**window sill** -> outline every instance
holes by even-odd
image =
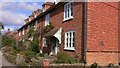
[[[71,18],[64,19],[63,22],[73,19],[75,17],[69,17]]]
[[[64,48],[64,50],[75,50],[75,48]]]

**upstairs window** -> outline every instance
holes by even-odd
[[[50,23],[50,14],[47,14],[45,17],[45,26],[49,25]]]
[[[25,33],[25,31],[23,27],[22,35],[26,34]]]
[[[63,49],[71,50],[75,50],[74,46],[75,48],[75,31],[68,31],[70,32],[66,32],[65,35],[65,48]]]
[[[21,36],[21,32],[19,30],[19,36]]]
[[[64,20],[67,20],[73,18],[73,2],[70,2],[64,5]]]

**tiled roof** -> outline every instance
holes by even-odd
[[[19,27],[18,31],[27,26],[28,25],[29,25],[35,21],[37,19],[45,15],[56,8],[58,6],[63,3],[64,4],[63,2],[59,2],[58,4],[54,5],[44,12],[41,13],[35,18],[28,23],[24,25],[20,28]]]

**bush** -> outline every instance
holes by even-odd
[[[3,36],[2,40],[2,44],[5,46],[9,46],[7,45],[11,46],[15,46],[16,45],[16,41],[13,37]]]
[[[70,64],[77,63],[77,59],[73,57],[69,57],[68,60],[68,61]]]
[[[50,24],[46,26],[43,28],[43,32],[46,33],[53,29],[54,28],[52,24],[50,22]]]
[[[90,68],[97,68],[98,66],[99,65],[95,62],[96,63],[91,64]]]
[[[32,58],[37,54],[35,52],[29,51],[25,51],[25,55],[30,58]]]
[[[5,36],[3,36],[2,43],[4,46],[8,45],[6,46],[11,45],[13,45],[11,43],[12,41],[9,37]]]
[[[59,52],[57,56],[57,60],[58,58],[57,63],[68,63],[69,61],[68,62],[69,57],[66,52]]]
[[[29,35],[27,36],[30,37],[33,35],[34,31],[34,27],[31,27],[28,32]]]
[[[31,48],[33,52],[38,53],[39,53],[39,44],[37,39],[36,41],[32,41],[31,44]]]
[[[110,63],[108,66],[108,68],[113,68],[114,66],[114,64]]]
[[[23,46],[23,41],[22,40],[18,42],[19,47],[20,46]]]

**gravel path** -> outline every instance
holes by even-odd
[[[1,50],[0,53],[0,68],[17,68],[15,65],[7,61],[2,54]]]

